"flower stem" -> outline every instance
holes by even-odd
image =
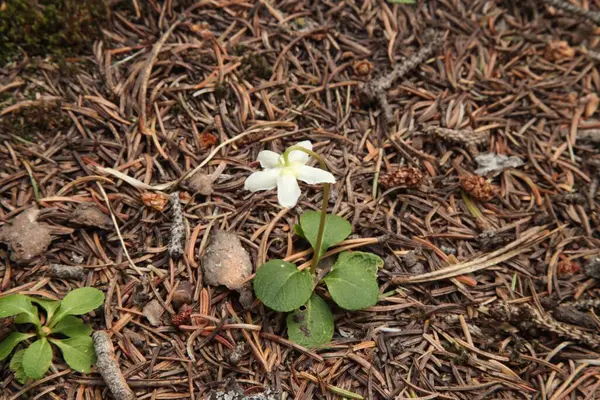
[[[328,203],[330,194],[330,183],[324,183],[323,188],[323,197],[321,211],[319,230],[318,231],[316,244],[314,250],[313,258],[311,264],[310,271],[314,276],[320,257],[320,253],[322,245],[326,219]],[[294,150],[301,151],[311,156],[317,160],[323,170],[327,170],[327,167],[322,157],[321,157],[316,153],[310,150],[300,146],[292,146],[285,151],[283,155],[284,162],[288,165],[289,163],[289,153]]]

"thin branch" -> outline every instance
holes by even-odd
[[[580,7],[574,5],[564,0],[540,0],[546,4],[562,10],[572,15],[585,18],[599,25],[600,25],[600,12],[594,11],[586,10]]]

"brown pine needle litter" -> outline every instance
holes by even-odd
[[[79,287],[92,286],[105,292],[105,305],[82,317],[94,330],[98,360],[89,375],[70,370],[57,349],[49,373],[37,382],[18,383],[7,359],[0,362],[0,399],[213,399],[231,392],[239,399],[451,399],[594,399],[600,391],[600,208],[598,198],[600,167],[598,94],[600,90],[600,2],[579,0],[497,1],[474,0],[397,2],[368,0],[340,2],[141,0],[104,1],[106,14],[87,50],[38,55],[4,51],[6,22],[21,19],[3,14],[20,2],[31,15],[57,9],[74,0],[37,0],[33,14],[28,0],[0,1],[0,58],[10,60],[0,67],[0,297],[18,293],[54,300]],[[262,150],[278,151],[308,139],[337,180],[332,186],[327,211],[350,221],[353,235],[325,252],[320,265],[329,269],[343,251],[371,251],[385,260],[377,275],[380,291],[376,305],[356,312],[339,309],[321,285],[316,293],[333,308],[334,340],[317,349],[291,342],[286,329],[286,314],[267,309],[252,293],[253,273],[265,260],[284,259],[302,270],[311,266],[312,248],[294,232],[300,214],[321,208],[322,189],[301,183],[302,196],[295,208],[281,209],[275,191],[244,191],[244,179],[261,168],[256,156]],[[225,232],[240,254],[246,254],[244,273],[215,282],[205,271],[215,232]],[[14,331],[28,329],[9,318],[0,321],[0,341]],[[515,161],[485,172],[481,159]]]

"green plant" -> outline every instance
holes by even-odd
[[[82,315],[94,310],[104,303],[104,294],[98,289],[86,287],[71,291],[61,300],[54,301],[15,294],[0,298],[0,318],[14,317],[14,323],[31,326],[31,332],[11,332],[0,344],[0,361],[8,357],[17,345],[23,341],[37,339],[26,348],[19,350],[12,357],[10,367],[14,372],[17,380],[21,383],[39,379],[49,370],[53,357],[52,344],[60,349],[64,359],[69,366],[76,371],[88,373],[96,358],[91,334],[92,328],[84,324],[82,320],[74,315]]]
[[[324,283],[333,301],[343,308],[349,310],[359,310],[375,305],[379,294],[377,279],[377,271],[383,264],[383,260],[374,254],[362,252],[342,252],[329,272],[320,280],[317,271],[320,260],[329,248],[345,240],[351,234],[351,226],[344,218],[326,213],[330,190],[329,185],[334,179],[332,175],[325,171],[326,167],[321,157],[312,151],[310,142],[303,142],[296,146],[291,147],[281,156],[269,151],[261,152],[258,159],[266,170],[257,172],[246,181],[246,188],[250,190],[264,190],[272,187],[275,180],[277,182],[279,201],[283,206],[291,207],[295,205],[300,193],[295,178],[310,183],[324,183],[324,192],[321,212],[307,211],[301,215],[298,224],[294,226],[295,233],[309,242],[314,251],[310,269],[299,270],[294,264],[281,260],[269,260],[257,269],[253,284],[256,295],[266,306],[277,311],[290,313],[287,317],[288,336],[293,341],[306,347],[316,347],[331,341],[334,330],[334,320],[328,305],[315,291],[317,285]],[[305,166],[308,157],[304,160],[297,156],[289,155],[296,151],[302,152],[319,160],[322,170]]]
[[[94,41],[101,36],[101,28],[106,22],[106,9],[104,2],[96,0],[0,0],[0,66],[12,60],[21,48],[31,56],[53,55],[59,59],[78,55],[82,51],[89,50]]]

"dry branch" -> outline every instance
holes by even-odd
[[[386,123],[393,123],[393,114],[387,98],[387,91],[393,84],[397,80],[404,76],[424,62],[432,56],[436,50],[442,43],[443,36],[437,32],[428,31],[424,34],[427,44],[422,47],[413,55],[407,58],[401,63],[397,65],[391,72],[385,75],[361,85],[359,89],[361,93],[365,98],[366,102],[372,102],[376,99],[383,111]]]
[[[168,248],[169,254],[172,258],[180,258],[184,252],[184,246],[185,226],[183,212],[179,197],[179,192],[175,192],[171,194],[172,212],[172,216],[171,235]]]
[[[528,303],[517,304],[501,303],[495,305],[489,310],[491,315],[495,318],[515,323],[531,323],[537,327],[554,333],[562,337],[580,342],[588,345],[594,348],[600,348],[600,336],[593,333],[584,331],[576,327],[558,322],[548,314],[543,314]]]
[[[94,346],[97,357],[96,367],[102,376],[109,389],[116,400],[135,400],[135,395],[128,385],[119,367],[119,363],[116,357],[110,336],[106,331],[97,331],[93,333]]]
[[[51,264],[49,270],[49,274],[53,277],[61,279],[83,280],[85,277],[84,268],[79,266],[72,266],[60,264]]]
[[[575,16],[582,17],[588,19],[593,22],[600,25],[600,12],[586,10],[580,7],[574,5],[565,0],[540,0],[546,4],[564,11]]]
[[[475,272],[493,266],[510,259],[520,254],[553,234],[561,228],[549,232],[545,231],[540,232],[540,228],[532,228],[530,231],[525,233],[522,237],[502,248],[486,255],[467,262],[451,265],[445,268],[420,275],[411,277],[397,277],[390,280],[393,284],[416,283],[420,283],[452,278],[461,275]]]

